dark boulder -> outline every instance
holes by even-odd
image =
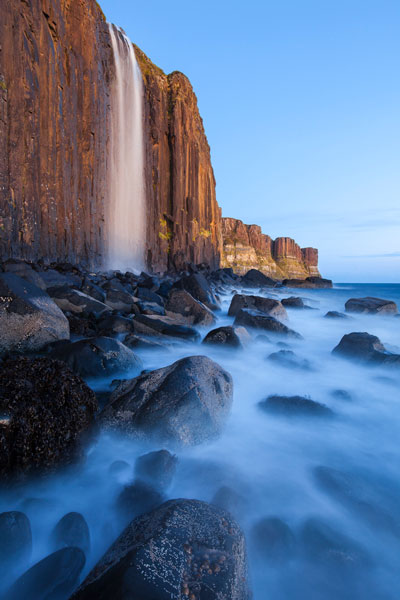
[[[64,361],[73,371],[84,377],[107,376],[121,372],[128,371],[139,373],[142,368],[142,361],[134,354],[132,350],[119,341],[115,339],[107,337],[96,337],[94,338],[85,339],[56,348],[52,354],[54,358]]]
[[[137,458],[134,471],[136,478],[149,483],[158,489],[165,490],[171,485],[176,470],[177,462],[177,456],[166,450],[160,450],[148,453]]]
[[[302,298],[293,296],[291,297],[285,298],[281,301],[283,306],[288,308],[301,309],[310,308],[304,302]]]
[[[190,275],[183,277],[175,283],[173,287],[177,289],[185,289],[194,298],[202,303],[211,310],[215,310],[219,308],[219,306],[211,287],[204,275],[200,273],[195,273]]]
[[[288,416],[314,416],[319,417],[332,416],[334,412],[324,404],[314,401],[309,398],[300,396],[288,396],[272,395],[259,403],[259,407],[264,411],[275,414],[280,414]]]
[[[132,521],[76,591],[71,600],[123,598],[180,600],[184,598],[195,598],[199,600],[209,600],[219,598],[228,600],[248,600],[250,596],[247,581],[247,563],[245,541],[243,534],[234,520],[228,513],[214,506],[195,500],[170,500],[153,511]]]
[[[141,314],[136,316],[133,320],[134,333],[145,335],[162,336],[173,338],[177,338],[182,340],[197,341],[201,335],[192,327],[187,326],[176,320],[168,316],[148,315]]]
[[[241,284],[246,287],[276,287],[277,282],[264,274],[260,271],[256,269],[250,269],[241,279]]]
[[[200,443],[219,434],[229,414],[232,402],[233,386],[231,376],[216,363],[204,356],[193,356],[179,360],[171,365],[123,382],[113,392],[109,403],[102,411],[100,417],[105,426],[114,429],[121,429],[134,435],[153,433],[162,440],[171,441],[179,444],[188,445]]]
[[[141,300],[151,303],[157,304],[161,307],[164,307],[165,301],[161,296],[156,293],[145,287],[138,287],[135,292],[135,296]]]
[[[133,326],[132,319],[118,315],[111,315],[102,319],[98,324],[98,330],[101,336],[108,336],[117,334],[122,333],[129,333],[133,331]]]
[[[66,600],[79,581],[79,577],[85,564],[85,556],[82,550],[78,548],[65,548],[53,553],[37,563],[22,575],[12,586],[5,595],[3,600]]]
[[[243,341],[246,345],[246,337],[250,336],[243,327],[224,326],[210,331],[205,337],[202,342],[204,344],[219,345],[227,347],[239,348],[243,348]]]
[[[400,355],[388,353],[379,338],[366,332],[354,332],[343,336],[339,344],[333,349],[332,353],[339,356],[359,361],[371,363],[376,365],[380,365],[396,367],[400,367]]]
[[[306,556],[314,563],[321,563],[330,566],[338,567],[352,570],[357,568],[370,566],[370,560],[367,554],[359,544],[347,536],[333,528],[329,524],[318,518],[311,518],[306,521],[301,530],[301,539]]]
[[[124,343],[127,347],[135,349],[139,348],[148,350],[161,349],[165,351],[165,352],[169,352],[168,342],[168,338],[159,340],[149,338],[135,334],[128,334],[124,339]]]
[[[49,343],[59,340],[69,339],[70,334],[68,321],[62,312],[45,291],[12,273],[0,273],[0,355],[11,351],[23,352],[39,350]]]
[[[124,289],[108,289],[106,296],[105,303],[110,309],[122,312],[123,313],[128,314],[132,312],[135,301],[132,295]]]
[[[24,279],[30,283],[43,290],[46,290],[46,285],[39,273],[36,272],[29,264],[22,260],[18,259],[11,259],[6,260],[3,264],[4,272],[12,273]]]
[[[298,339],[302,339],[301,335],[288,327],[275,318],[257,310],[241,309],[237,314],[234,323],[235,326],[240,325],[253,329],[269,331],[269,332]]]
[[[69,323],[71,335],[76,335],[80,337],[95,337],[98,333],[98,323],[96,317],[92,314],[85,315],[74,313],[67,313],[67,318]]]
[[[78,290],[65,287],[47,290],[54,301],[61,310],[81,314],[79,313],[91,314],[97,317],[105,313],[110,312],[110,308],[103,303]]]
[[[330,392],[330,395],[334,398],[340,400],[350,401],[352,398],[351,394],[347,391],[342,389],[335,389]]]
[[[351,318],[347,315],[343,313],[336,311],[328,311],[324,316],[325,318],[336,319],[348,319]]]
[[[119,519],[125,525],[137,517],[152,510],[161,504],[165,499],[159,491],[154,486],[147,482],[139,480],[136,480],[135,482],[124,487],[117,499],[115,507],[117,511]]]
[[[137,315],[138,314],[153,315],[165,316],[166,314],[164,307],[156,303],[138,300],[133,307],[133,313]]]
[[[212,325],[215,321],[215,317],[211,310],[201,302],[192,297],[186,290],[181,290],[173,289],[170,293],[167,302],[165,306],[167,313],[178,314],[183,316],[189,325],[196,325],[207,326]]]
[[[1,476],[16,475],[43,470],[50,470],[57,465],[75,461],[82,453],[82,435],[92,424],[97,407],[96,397],[92,391],[78,376],[74,375],[64,363],[46,358],[31,360],[27,358],[5,361],[0,367],[0,412],[2,416],[0,427],[0,472]]]
[[[242,308],[254,309],[271,316],[282,319],[287,319],[287,313],[280,301],[270,298],[265,298],[260,296],[236,294],[232,298],[228,313],[229,316],[236,316]]]
[[[74,512],[70,512],[63,516],[56,525],[53,530],[51,536],[52,545],[54,550],[69,547],[76,547],[81,549],[87,558],[90,549],[90,533],[88,525],[85,519],[80,513]]]
[[[27,516],[22,512],[14,511],[4,512],[0,514],[0,588],[5,578],[17,571],[26,568],[30,559],[32,548],[32,535],[30,522]]]
[[[286,562],[293,558],[296,546],[296,539],[290,527],[278,517],[265,517],[253,525],[251,532],[251,540],[253,549],[259,560],[276,563],[281,563]]]
[[[293,351],[289,350],[280,350],[269,355],[267,359],[274,363],[285,368],[294,369],[306,370],[307,371],[313,370],[310,362],[306,359],[302,359],[297,356]]]
[[[345,305],[346,311],[354,313],[374,314],[393,315],[398,313],[398,311],[396,303],[392,301],[373,297],[365,297],[363,298],[352,298],[347,301]]]
[[[106,298],[106,294],[104,290],[98,285],[92,281],[88,278],[87,278],[82,286],[81,291],[98,301],[104,303]]]
[[[67,287],[75,287],[79,289],[82,284],[82,278],[80,275],[73,273],[65,273],[59,272],[54,269],[49,269],[40,272],[40,276],[42,280],[45,284],[47,290],[54,289],[58,287],[62,288]]]

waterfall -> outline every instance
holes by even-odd
[[[110,269],[128,270],[138,272],[144,269],[144,254],[146,234],[146,202],[144,168],[143,103],[143,79],[132,44],[124,32],[109,23],[109,29],[115,61],[115,78],[111,100],[111,129],[108,214],[106,222],[108,247],[106,267]]]

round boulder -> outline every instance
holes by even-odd
[[[52,543],[55,550],[67,547],[76,547],[81,549],[85,554],[86,557],[90,549],[90,534],[88,525],[84,517],[79,513],[75,512],[71,512],[63,516],[55,527],[52,533]]]
[[[134,379],[123,381],[112,394],[108,405],[103,410],[99,418],[107,428],[123,430],[134,435],[153,434],[160,439],[182,445],[191,445],[200,443],[219,434],[228,416],[232,402],[233,386],[231,375],[206,356],[192,356],[177,361],[171,365],[142,375]]]
[[[98,406],[94,393],[78,376],[74,375],[64,363],[46,358],[29,359],[24,357],[3,362],[0,369],[0,474],[4,476],[21,475],[40,470],[50,470],[57,465],[72,462],[82,454],[82,435],[92,423]]]
[[[106,376],[130,370],[139,373],[142,368],[142,363],[132,350],[116,339],[101,336],[93,338],[83,339],[73,343],[65,344],[55,349],[52,355],[56,359],[64,361],[73,371],[84,377]]]
[[[231,515],[219,508],[200,501],[179,499],[169,501],[149,513],[137,518],[130,523],[73,595],[71,600],[84,600],[88,599],[107,600],[111,598],[143,598],[179,600],[186,598],[207,599],[248,600],[250,596],[247,579],[247,563],[245,541],[243,534]]]

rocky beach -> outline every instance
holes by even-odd
[[[400,380],[400,284],[337,284],[320,272],[318,248],[298,245],[295,226],[285,219],[278,237],[269,235],[262,226],[223,214],[217,198],[210,148],[194,90],[187,76],[176,70],[166,74],[116,25],[108,22],[96,0],[3,0],[0,9],[0,599],[13,600],[399,600],[400,513],[398,392]]]

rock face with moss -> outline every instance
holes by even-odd
[[[189,262],[195,263],[206,262],[213,268],[218,268],[222,247],[221,224],[221,212],[216,200],[214,175],[210,155],[210,150],[198,109],[196,96],[187,77],[178,71],[166,75],[148,59],[142,51],[135,46],[136,55],[142,71],[145,87],[146,172],[148,207],[147,262],[156,271],[163,271],[169,268],[181,270]]]
[[[310,276],[319,276],[318,265],[318,250],[314,248],[301,248],[292,238],[282,237],[272,240],[269,236],[262,233],[261,227],[254,225],[246,225],[242,221],[231,218],[222,218],[222,225],[223,247],[222,254],[222,267],[232,267],[237,273],[242,274],[253,268],[257,269],[269,276],[276,279],[295,278],[303,279]]]

